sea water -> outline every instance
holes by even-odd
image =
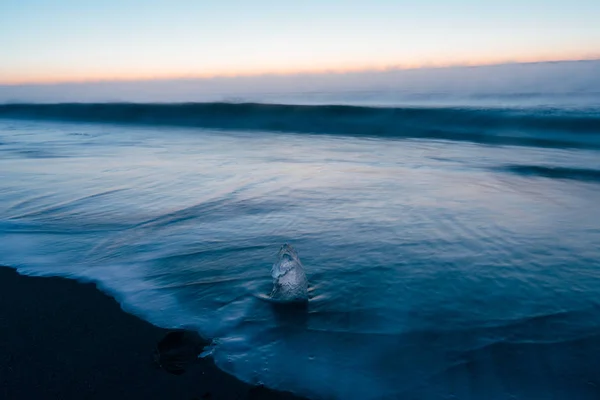
[[[597,107],[521,106],[517,107],[280,105],[200,104],[0,105],[0,262],[29,275],[64,276],[95,283],[118,300],[126,310],[162,327],[191,327],[213,341],[211,353],[219,367],[241,379],[317,399],[459,399],[555,398],[598,399],[600,392],[600,115]],[[270,269],[283,242],[296,248],[309,280],[309,303],[305,312],[275,308],[268,298],[273,286]]]

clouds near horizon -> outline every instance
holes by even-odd
[[[369,71],[340,74],[323,73],[319,74],[271,75],[201,79],[183,79],[50,84],[0,85],[0,103],[15,102],[175,102],[208,101],[292,102],[343,102],[368,102],[370,98],[393,103],[413,103],[425,100],[441,101],[445,98],[477,98],[479,102],[487,96],[535,96],[540,97],[576,95],[600,96],[600,60],[589,61],[512,64],[472,67],[432,68],[405,70]]]

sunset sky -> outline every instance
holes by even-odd
[[[600,0],[509,0],[490,2],[478,0],[386,1],[323,1],[307,0],[300,2],[272,1],[110,0],[97,1],[77,0],[3,0],[0,5],[0,84],[216,76],[335,71],[429,66],[490,64],[502,62],[583,59],[600,58]]]

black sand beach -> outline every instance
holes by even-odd
[[[97,290],[94,284],[83,284],[63,278],[46,278],[21,276],[11,269],[1,267],[0,272],[0,398],[5,399],[244,399],[295,399],[293,395],[250,386],[219,370],[210,359],[202,359],[181,375],[169,374],[158,366],[153,358],[153,351],[158,343],[168,332],[123,311],[115,300]]]

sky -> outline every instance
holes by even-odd
[[[509,62],[592,59],[600,57],[600,0],[515,0],[493,1],[469,0],[433,0],[427,1],[381,0],[359,1],[349,0],[255,1],[227,0],[216,1],[190,0],[0,0],[0,85],[67,82],[217,77],[246,75],[339,72],[363,70],[382,70],[454,65],[481,65]]]

